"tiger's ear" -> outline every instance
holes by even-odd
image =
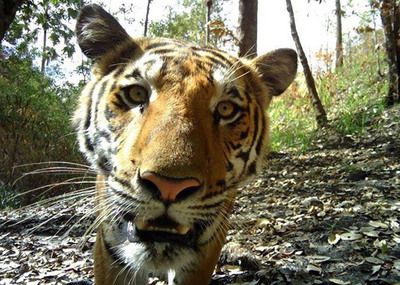
[[[79,46],[84,54],[91,59],[97,59],[109,51],[114,47],[130,38],[128,34],[118,22],[115,18],[98,5],[93,4],[82,7],[77,22],[75,31],[77,36]]]
[[[263,81],[269,88],[272,96],[277,96],[283,93],[292,82],[296,76],[297,68],[297,54],[294,50],[290,49],[278,49],[273,51],[255,58],[252,61],[253,66],[255,66]]]

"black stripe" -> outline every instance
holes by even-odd
[[[215,57],[214,57],[209,54],[202,55],[196,52],[194,52],[193,55],[194,58],[204,62],[205,61],[209,61],[214,65],[220,65],[224,67],[229,68],[229,64],[226,63],[226,61],[219,59],[221,58]],[[205,50],[201,49],[196,49],[197,51],[201,51],[205,52]]]
[[[154,49],[160,47],[164,47],[168,45],[172,45],[171,44],[170,42],[156,42],[158,43],[153,43],[147,46],[146,49],[147,50]]]
[[[253,137],[251,143],[252,147],[255,143],[256,144],[258,134],[259,130],[259,111],[258,113],[259,109],[256,107],[255,106],[254,123],[254,132]],[[256,149],[257,156],[259,154]]]
[[[86,149],[90,151],[91,152],[95,151],[94,150],[94,146],[91,141],[87,133],[87,132],[84,133],[85,141],[85,145]]]
[[[97,124],[98,108],[100,101],[101,98],[104,94],[106,86],[108,82],[107,80],[104,80],[101,84],[100,90],[96,93],[98,93],[98,98],[97,102],[93,102],[93,104],[97,104],[95,106],[95,110],[93,119],[93,123],[95,127],[96,131],[97,129]]]
[[[219,191],[213,192],[208,193],[204,195],[201,199],[201,201],[205,201],[206,200],[222,194],[227,190],[225,187]]]
[[[106,85],[107,83],[107,81],[103,81],[101,84],[101,86],[99,92],[97,92],[98,96],[98,98],[97,102],[91,100],[91,105],[94,105],[95,103],[94,110],[94,115],[92,119],[92,123],[94,127],[94,128],[97,132],[97,124],[96,119],[97,121],[98,107],[99,103],[102,96],[105,90]],[[93,146],[96,144],[95,139],[97,138],[97,134],[94,135],[96,136],[92,141],[86,131],[86,139],[87,137],[86,146],[87,146],[89,150],[93,151]],[[91,110],[93,107],[94,106],[91,106]],[[90,141],[90,142],[88,141],[89,139]]]
[[[108,105],[107,105],[105,109],[105,114],[104,114],[107,121],[111,121],[110,120],[115,118],[116,114],[112,111]]]
[[[102,130],[98,132],[96,138],[105,138],[109,144],[111,141],[111,137],[110,133],[107,132],[103,130]]]
[[[123,72],[125,69],[125,67],[118,67],[113,75],[114,78],[116,78],[120,76]]]
[[[226,183],[224,179],[220,179],[222,180],[219,180],[216,182],[216,186],[221,187],[225,187],[226,185]]]
[[[243,140],[248,137],[249,131],[249,129],[246,130],[241,132],[240,135],[240,139]]]
[[[266,128],[265,123],[266,123],[264,118],[262,118],[261,121],[261,126],[260,137],[257,143],[256,148],[256,153],[258,156],[261,152],[261,148],[263,144],[263,141],[265,137],[265,130]]]
[[[147,203],[144,201],[142,201],[131,196],[125,193],[120,193],[122,192],[118,191],[110,186],[109,185],[109,189],[116,195],[120,197],[124,198],[133,202],[137,204],[142,203]]]
[[[245,115],[242,111],[242,114],[235,120],[234,121],[227,124],[228,126],[233,128],[237,126],[241,123],[241,121],[245,116]]]
[[[104,76],[110,73],[114,70],[118,68],[122,65],[125,67],[132,59],[138,51],[139,47],[134,43],[132,41],[132,44],[128,46],[118,54],[112,55],[114,56],[107,61],[111,64],[109,64],[104,71]]]
[[[159,55],[161,55],[169,53],[175,53],[175,54],[177,53],[177,49],[173,49],[172,47],[170,48],[157,49],[152,51],[151,52],[151,53]],[[179,56],[179,51],[178,54]]]
[[[127,188],[131,188],[131,185],[129,181],[115,176],[111,177],[118,183]]]
[[[126,266],[126,263],[118,256],[117,252],[111,245],[106,242],[102,231],[101,233],[103,236],[102,241],[103,239],[104,246],[106,250],[109,254],[112,259],[119,265],[122,266]]]
[[[126,75],[125,77],[128,78],[132,78],[130,77],[137,78],[142,78],[141,74],[140,73],[139,69],[136,68],[136,69],[132,71],[132,73]]]
[[[248,175],[255,175],[257,170],[256,163],[254,160],[249,166],[247,171]]]
[[[232,171],[234,167],[232,163],[231,163],[228,159],[226,167],[227,172],[228,172]]]
[[[250,153],[249,151],[247,152],[241,151],[237,156],[236,154],[236,158],[239,158],[243,160],[245,164],[248,162],[249,157]]]
[[[204,57],[211,60],[211,61],[215,61],[222,65],[226,67],[229,67],[233,65],[233,63],[227,58],[222,54],[221,54],[217,51],[213,49],[207,48],[193,47],[191,48],[195,51],[198,51],[207,53],[209,54],[205,54]],[[199,56],[202,56],[198,54],[196,54]]]
[[[219,207],[224,201],[218,201],[220,202],[216,202],[212,204],[202,205],[187,207],[190,209],[197,209],[195,210],[199,209],[201,210],[204,209],[211,209]]]
[[[126,111],[130,110],[130,107],[126,105],[122,98],[120,93],[118,92],[119,93],[115,93],[115,97],[117,100],[118,101],[113,101],[113,104],[119,108],[120,109],[124,111]]]
[[[97,82],[94,84],[93,85],[88,93],[89,93],[89,101],[87,105],[87,109],[86,116],[84,124],[84,128],[85,130],[89,128],[91,117],[91,110],[92,100],[93,92],[95,88],[96,87],[98,82]]]
[[[241,96],[240,92],[236,89],[238,88],[233,87],[229,89],[227,93],[229,95],[233,98],[237,98],[241,99]]]
[[[88,93],[89,93],[89,98],[86,111],[86,117],[84,122],[83,137],[84,135],[85,146],[88,151],[93,152],[94,150],[93,142],[91,140],[89,136],[88,131],[91,121],[91,112],[93,101],[93,93],[98,83],[99,82],[95,82]]]
[[[105,172],[107,173],[111,172],[111,167],[109,159],[105,156],[100,156],[97,160],[97,166]]]

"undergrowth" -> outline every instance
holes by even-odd
[[[329,128],[334,129],[339,135],[352,135],[362,133],[372,118],[380,114],[385,108],[384,100],[387,89],[386,81],[378,68],[377,61],[382,61],[383,56],[379,55],[375,52],[364,53],[361,49],[358,54],[346,60],[343,67],[333,72],[327,71],[321,71],[314,75],[315,82],[329,121]],[[285,94],[274,99],[271,105],[270,112],[272,131],[272,150],[290,150],[303,152],[309,148],[312,141],[318,132],[315,116],[308,93],[303,74],[299,73],[296,80]]]

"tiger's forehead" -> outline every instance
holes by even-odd
[[[217,50],[211,49],[204,50],[196,46],[189,46],[182,44],[169,41],[165,43],[164,42],[152,45],[144,49],[142,56],[126,66],[124,73],[125,77],[140,77],[152,84],[156,83],[163,77],[173,75],[177,81],[191,77],[195,78],[206,77],[210,83],[221,85],[227,82],[231,82],[235,75],[236,67],[241,64],[239,60]]]

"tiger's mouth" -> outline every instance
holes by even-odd
[[[194,248],[199,235],[199,225],[194,225],[191,227],[177,223],[167,216],[162,216],[155,219],[146,220],[142,219],[132,219],[129,215],[125,215],[124,219],[127,223],[126,233],[127,231],[127,238],[129,242],[138,243],[168,243],[180,246]]]

